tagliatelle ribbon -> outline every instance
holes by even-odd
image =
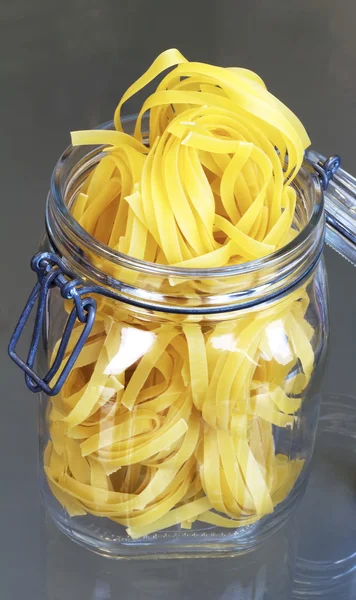
[[[100,194],[96,184],[91,181],[86,191],[87,201],[82,198],[73,210],[82,226],[95,236],[95,230],[114,248],[141,259],[149,234],[157,249],[151,249],[149,258],[154,262],[159,257],[162,263],[195,268],[213,267],[261,257],[278,248],[292,224],[296,196],[291,184],[302,162],[304,149],[310,141],[300,121],[279,101],[270,94],[257,76],[243,69],[230,70],[200,63],[189,63],[177,50],[170,50],[158,57],[148,70],[123,96],[115,114],[116,131],[82,131],[72,133],[72,144],[103,144],[111,147],[108,157],[121,153],[120,163],[110,165],[111,175],[101,178]],[[144,103],[137,120],[135,138],[123,133],[120,118],[122,105],[162,72],[177,65],[162,81],[155,92]],[[150,109],[150,147],[143,146],[140,128],[141,116]],[[109,226],[113,221],[113,230],[103,237],[96,215],[100,215]],[[117,198],[113,199],[109,185],[111,176],[117,189]]]
[[[271,512],[290,492],[303,466],[303,459],[280,455],[275,445],[274,428],[294,429],[299,419],[298,412],[314,369],[313,330],[307,319],[308,295],[306,284],[261,310],[233,314],[223,323],[178,317],[170,322],[150,321],[104,298],[99,299],[96,323],[61,393],[53,399],[49,414],[50,440],[45,450],[44,465],[50,487],[59,502],[73,518],[89,514],[110,519],[127,528],[128,535],[135,539],[177,525],[189,530],[196,520],[218,527],[232,528],[250,525]],[[71,208],[73,216],[87,232],[112,248],[137,259],[194,269],[222,267],[267,256],[296,235],[293,224],[297,194],[291,184],[299,169],[309,138],[296,116],[268,92],[260,77],[249,71],[188,62],[176,49],[161,53],[145,74],[124,93],[115,113],[115,131],[103,130],[73,132],[72,145],[104,145],[104,155],[82,186]],[[121,106],[167,69],[171,69],[144,103],[137,119],[134,137],[123,132]],[[188,294],[198,294],[206,288],[219,292],[214,281],[192,281]],[[137,275],[115,266],[109,274],[134,285]],[[79,338],[83,326],[77,322],[66,350],[65,362]],[[149,141],[144,143],[140,123],[146,110],[150,111]],[[173,277],[168,281],[184,299],[186,281]]]

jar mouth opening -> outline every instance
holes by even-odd
[[[230,265],[222,267],[204,268],[183,268],[155,263],[135,258],[120,252],[99,241],[80,226],[71,213],[66,202],[66,194],[63,190],[62,172],[79,148],[69,145],[60,157],[56,164],[51,177],[51,195],[53,199],[55,210],[65,224],[73,238],[80,239],[81,244],[98,256],[118,266],[124,267],[144,274],[165,277],[178,277],[182,279],[203,279],[215,277],[234,277],[260,271],[266,268],[278,268],[278,264],[288,256],[293,256],[295,252],[308,245],[308,241],[318,225],[323,214],[323,195],[318,176],[307,159],[305,159],[301,168],[292,184],[297,190],[298,203],[302,202],[300,191],[307,181],[313,191],[313,204],[307,216],[307,220],[294,239],[281,248],[264,257],[241,263],[237,265]],[[104,146],[96,146],[81,157],[81,163],[83,168],[96,164]],[[136,119],[136,115],[130,115],[122,119],[123,125],[132,126]],[[98,126],[97,129],[113,129],[113,124],[112,120]],[[80,165],[76,161],[75,169]],[[47,212],[47,226],[48,224],[48,210]]]

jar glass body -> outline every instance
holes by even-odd
[[[127,260],[85,238],[84,232],[65,229],[71,217],[61,218],[53,188],[49,196],[47,214],[48,236],[42,246],[61,255],[75,276],[115,293],[110,297],[94,292],[97,308],[95,324],[61,392],[53,398],[40,395],[40,484],[45,506],[60,529],[75,540],[96,551],[115,557],[207,555],[239,552],[255,546],[285,522],[302,497],[308,476],[318,418],[320,382],[327,344],[328,326],[326,273],[321,253],[323,242],[322,196],[307,169],[296,182],[300,200],[295,229],[308,230],[306,235],[275,256],[228,272],[185,273]],[[57,287],[52,289],[48,299],[39,368],[45,372],[54,359],[72,302],[63,300]],[[75,156],[71,153],[56,169],[64,207],[72,202],[85,177],[80,167],[91,165],[90,155]],[[65,359],[77,341],[83,326],[77,321],[68,344]]]

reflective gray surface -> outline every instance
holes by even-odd
[[[325,600],[348,600],[356,597],[356,471],[355,439],[356,423],[356,398],[343,395],[325,395],[321,409],[312,474],[305,497],[295,517],[296,523],[296,539],[297,549],[294,570],[293,600],[317,598]]]
[[[197,598],[227,600],[285,600],[290,598],[295,560],[295,520],[292,519],[285,528],[272,538],[268,544],[253,552],[237,558],[184,560],[129,561],[121,563],[99,557],[73,545],[70,541],[54,530],[52,523],[47,526],[46,589],[49,600],[106,600],[120,598],[140,600],[188,600]]]
[[[121,93],[162,49],[175,45],[191,59],[252,68],[264,78],[269,88],[289,105],[307,125],[314,147],[325,154],[340,152],[345,168],[356,174],[354,140],[356,121],[356,37],[355,33],[356,3],[352,0],[247,0],[194,0],[169,3],[158,0],[0,0],[0,97],[2,128],[0,250],[2,273],[0,316],[0,357],[2,390],[1,447],[1,525],[0,600],[85,599],[197,598],[245,600],[287,599],[292,597],[290,572],[296,540],[303,531],[302,547],[310,549],[312,560],[320,560],[334,537],[326,535],[308,540],[308,518],[321,507],[303,503],[299,517],[305,526],[297,525],[295,533],[282,532],[256,555],[216,562],[113,563],[99,559],[70,544],[45,524],[37,492],[36,475],[37,465],[36,400],[26,389],[17,369],[7,359],[6,344],[33,280],[28,264],[43,229],[44,206],[50,174],[56,159],[69,140],[69,129],[90,127],[110,118]],[[332,331],[330,355],[324,390],[356,396],[355,372],[355,270],[338,256],[327,250],[330,284]],[[331,509],[329,521],[338,528],[348,528],[347,515]],[[350,465],[344,469],[346,482],[356,474],[355,455],[350,455]],[[353,599],[356,593],[350,580],[343,597]],[[323,478],[332,486],[338,466]],[[347,501],[356,503],[356,480]],[[132,112],[137,106],[134,102],[126,109]]]

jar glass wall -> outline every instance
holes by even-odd
[[[103,149],[67,151],[55,169],[47,210],[48,248],[62,256],[71,271],[85,283],[99,285],[111,295],[94,294],[97,305],[96,319],[92,330],[61,392],[53,398],[40,397],[41,432],[40,453],[41,491],[48,511],[61,530],[81,543],[97,551],[114,556],[230,554],[254,546],[283,523],[300,500],[306,484],[318,416],[318,389],[327,343],[328,328],[326,275],[321,254],[324,234],[322,196],[316,179],[305,165],[294,182],[299,198],[294,227],[300,232],[290,244],[270,257],[226,269],[198,270],[178,269],[150,264],[121,255],[95,241],[76,224],[67,209],[101,154]],[[48,300],[40,365],[45,372],[57,352],[71,305],[54,287]],[[65,353],[64,363],[80,336],[83,325],[77,321]]]

